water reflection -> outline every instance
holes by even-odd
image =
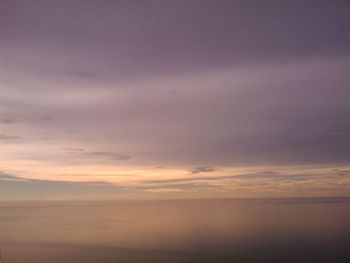
[[[53,255],[69,263],[68,252],[76,262],[86,262],[87,258],[106,256],[105,262],[119,262],[121,256],[125,262],[184,262],[223,262],[235,260],[239,262],[268,262],[264,260],[274,260],[278,262],[287,262],[299,256],[298,261],[319,255],[320,262],[330,257],[339,260],[349,259],[345,244],[350,243],[350,229],[347,224],[350,220],[350,202],[345,199],[330,202],[326,200],[308,200],[303,202],[270,200],[266,201],[251,200],[194,201],[102,202],[27,203],[0,204],[0,245],[13,262],[22,262],[19,254],[33,260]]]

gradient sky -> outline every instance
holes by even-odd
[[[0,4],[0,199],[79,198],[203,197],[350,196],[350,2],[345,0],[252,1],[182,0],[177,1],[159,0],[102,1],[78,0],[3,0]]]

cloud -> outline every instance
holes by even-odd
[[[129,176],[158,184],[191,184],[195,187],[216,187],[221,184],[273,183],[306,182],[326,175],[315,176],[303,173],[304,165],[334,167],[340,164],[348,165],[350,158],[350,88],[350,39],[347,31],[350,26],[349,5],[347,1],[333,1],[321,0],[317,3],[299,0],[291,1],[220,1],[200,0],[178,1],[110,1],[106,4],[95,1],[13,1],[1,1],[1,19],[5,26],[1,34],[0,70],[3,76],[0,81],[1,169],[12,171],[18,165],[23,173],[35,177],[38,170],[48,179],[57,177],[59,173],[68,178],[71,170],[88,171],[91,167],[112,173],[119,170],[138,171]],[[281,173],[254,173],[256,167],[271,167],[294,166],[301,170],[293,176]],[[231,176],[225,171],[246,166],[252,167],[251,172],[244,175]],[[216,167],[227,167],[221,175]],[[179,170],[180,174],[173,176],[171,169]],[[167,168],[152,170],[156,165]],[[88,175],[79,178],[91,180]],[[57,148],[64,145],[76,147]],[[194,168],[184,172],[184,167]]]
[[[9,177],[5,178],[7,177],[4,178],[0,178],[0,181],[6,181],[19,182],[28,181],[28,180],[24,178]]]
[[[85,152],[85,150],[81,148],[69,147],[62,147],[63,150],[67,153],[74,153],[72,154],[76,153],[80,153]]]
[[[84,149],[80,148],[68,147],[62,147],[63,150],[67,153],[74,154],[78,154],[82,156],[89,157],[93,157],[106,159],[111,160],[118,160],[122,161],[131,159],[131,156],[125,154],[121,154],[112,152],[98,151],[91,151]]]
[[[305,173],[287,173],[287,174],[271,171],[262,171],[262,172],[242,174],[229,176],[198,177],[178,179],[151,181],[140,186],[140,189],[162,189],[173,188],[202,193],[214,193],[218,196],[222,193],[226,193],[226,195],[261,196],[261,195],[288,196],[313,195],[317,196],[328,195],[347,195],[348,189],[350,185],[350,174],[339,173],[339,171],[330,172],[325,171]]]
[[[188,190],[173,188],[160,188],[156,189],[149,189],[145,191],[156,193],[169,193],[184,192]]]
[[[24,178],[17,177],[5,174],[6,173],[2,173],[0,170],[0,181],[6,181],[21,182],[28,181],[28,179]]]
[[[85,79],[90,81],[92,80],[96,80],[100,77],[97,74],[91,71],[75,70],[70,70],[72,71],[68,71],[67,74],[75,78],[80,79]]]
[[[0,200],[10,200],[17,199],[21,200],[42,199],[59,199],[82,198],[104,198],[114,196],[119,193],[124,191],[123,188],[116,185],[112,185],[104,182],[78,182],[62,181],[44,180],[23,178],[3,173],[0,172]]]
[[[23,137],[12,135],[0,134],[0,141],[14,141],[22,138]]]
[[[116,153],[110,152],[105,152],[93,151],[91,152],[87,152],[86,155],[97,157],[101,157],[106,158],[113,160],[128,160],[132,158],[128,155]]]
[[[44,116],[40,116],[39,120],[42,121],[46,122],[47,121],[51,121],[52,119],[52,117],[48,115],[42,115]]]
[[[44,183],[46,183],[51,184],[49,183],[58,184],[77,184],[96,185],[109,185],[109,183],[101,182],[85,182],[83,181],[79,182],[75,182],[60,180],[61,181],[55,180],[50,180],[36,179],[32,179],[24,178],[12,175],[7,174],[2,172],[0,172],[0,180],[24,182]]]
[[[186,178],[182,178],[159,180],[150,180],[144,184],[156,184],[173,183],[192,182],[211,181],[230,180],[235,181],[233,180],[238,180],[242,181],[242,180],[250,182],[258,180],[264,180],[269,182],[280,181],[303,181],[311,179],[328,178],[333,178],[338,173],[343,175],[347,173],[341,172],[326,174],[311,173],[293,174],[285,174],[272,171],[261,171],[263,172],[249,173],[235,175],[213,176],[206,176]]]
[[[4,11],[3,20],[9,24],[3,32],[4,46],[17,55],[9,55],[17,66],[20,59],[26,66],[33,65],[32,71],[63,72],[73,72],[72,77],[98,75],[104,79],[117,78],[131,78],[136,74],[156,74],[160,72],[178,72],[191,71],[196,68],[209,68],[239,64],[248,64],[283,60],[301,59],[316,54],[343,52],[349,51],[349,40],[345,32],[349,23],[348,12],[348,4],[344,1],[329,2],[323,1],[317,5],[303,1],[294,1],[290,3],[276,3],[272,1],[263,4],[258,1],[248,3],[220,1],[214,3],[210,1],[163,2],[155,1],[140,4],[115,2],[107,5],[87,3],[81,0],[72,3],[62,2],[44,4],[33,1],[25,4],[15,1],[2,4]],[[47,59],[48,51],[58,57],[54,64]],[[34,53],[31,57],[29,52],[42,52],[42,59],[35,59]],[[86,63],[88,55],[96,63]],[[163,54],[165,59],[159,59],[159,54]],[[21,43],[14,47],[10,43]],[[59,18],[65,17],[64,24]],[[25,45],[29,51],[23,51]],[[69,68],[62,69],[62,64]],[[328,10],[327,16],[323,10]],[[59,43],[59,47],[53,43]],[[20,58],[20,52],[24,57]]]
[[[190,172],[192,173],[190,174],[196,174],[205,173],[217,171],[218,170],[214,168],[209,166],[200,166],[192,168]]]
[[[271,177],[271,173],[266,173],[262,172],[264,173],[243,174],[239,175],[234,175],[214,176],[202,176],[198,177],[182,178],[171,179],[159,180],[151,180],[144,183],[149,184],[154,184],[173,183],[189,182],[204,181],[213,181],[231,179],[246,179],[250,178],[254,179],[267,178],[273,178],[277,174],[273,173]]]
[[[2,119],[0,119],[0,123],[5,124],[12,124],[17,122],[17,120],[4,118]]]

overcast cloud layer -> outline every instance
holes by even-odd
[[[215,191],[227,191],[227,196],[239,194],[234,188],[238,183],[230,177],[272,171],[264,180],[273,184],[276,190],[284,188],[272,174],[309,174],[309,168],[313,177],[308,179],[309,187],[302,190],[285,189],[283,195],[347,195],[349,191],[349,179],[330,173],[328,178],[334,183],[331,192],[321,189],[330,182],[319,179],[332,169],[347,170],[350,165],[350,2],[345,0],[325,1],[163,1],[68,1],[12,0],[0,2],[0,170],[17,177],[38,180],[111,183],[127,191],[170,192],[196,191],[198,184],[192,184],[199,176],[225,182],[223,187],[216,183]],[[245,186],[246,192],[253,196],[261,192],[262,185]],[[210,192],[213,186],[212,182],[199,188]],[[188,180],[192,183],[173,185],[174,180]],[[161,187],[153,185],[163,180],[172,180]],[[292,182],[299,180],[292,176],[287,179]]]

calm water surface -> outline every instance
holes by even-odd
[[[185,201],[76,202],[0,203],[0,248],[6,263],[35,262],[136,262],[289,262],[350,262],[350,199],[311,199],[306,200],[243,200]]]

